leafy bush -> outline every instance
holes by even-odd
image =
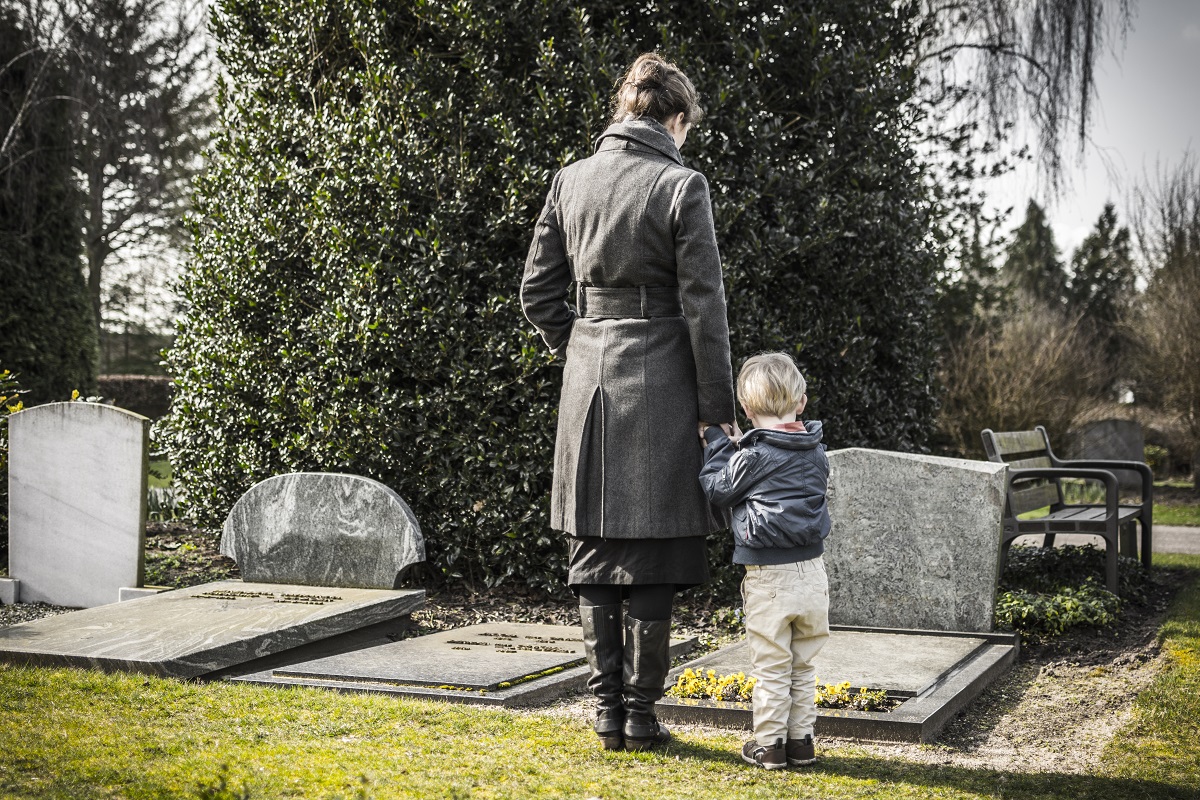
[[[679,4],[662,15],[639,1],[386,2],[376,4],[224,0],[214,12],[213,27],[227,76],[218,93],[222,126],[197,197],[196,246],[182,288],[189,307],[167,361],[178,395],[158,431],[175,467],[178,492],[201,524],[215,527],[250,484],[295,469],[365,474],[391,485],[411,504],[426,533],[428,557],[441,579],[562,589],[566,547],[546,523],[560,372],[521,314],[516,296],[531,231],[555,169],[586,154],[605,125],[612,83],[639,52],[662,45],[696,81],[710,116],[689,138],[684,159],[708,175],[727,276],[735,358],[768,348],[794,350],[810,378],[811,414],[825,419],[831,446],[924,447],[933,412],[932,339],[927,330],[937,257],[928,245],[930,207],[910,138],[917,6],[823,0],[794,8],[756,0]]]
[[[1119,556],[1118,568],[1120,597],[1109,592],[1103,586],[1106,557],[1104,551],[1091,545],[1048,548],[1014,545],[1010,550],[1000,585],[995,615],[998,628],[1020,632],[1024,640],[1058,636],[1070,628],[1080,626],[1107,627],[1117,624],[1123,600],[1138,603],[1146,602],[1149,577],[1139,560]]]
[[[1065,587],[1079,587],[1089,580],[1104,582],[1106,574],[1106,556],[1104,550],[1092,545],[1055,547],[1049,548],[1013,545],[1010,549],[1000,583],[1001,588],[1037,592],[1055,592]],[[1150,579],[1139,559],[1118,556],[1118,587],[1120,596],[1128,600],[1144,602]]]
[[[1053,593],[1037,593],[1020,590],[1002,592],[998,595],[995,615],[998,628],[1019,632],[1026,639],[1057,636],[1074,626],[1108,627],[1116,624],[1121,607],[1121,599],[1107,591],[1089,577],[1081,587],[1062,587]]]

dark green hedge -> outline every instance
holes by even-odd
[[[669,15],[639,2],[296,2],[281,6],[261,0],[223,0],[215,14],[215,31],[228,77],[218,97],[224,124],[198,195],[197,246],[183,287],[190,307],[167,363],[178,390],[172,413],[158,429],[193,515],[214,525],[249,484],[279,472],[306,469],[357,472],[388,482],[411,503],[426,532],[430,562],[444,578],[561,587],[566,547],[546,524],[559,372],[519,311],[516,294],[533,223],[555,169],[586,154],[605,125],[612,82],[638,53],[661,45],[694,78],[710,116],[689,138],[684,159],[709,176],[729,287],[735,359],[765,348],[794,348],[811,381],[812,416],[826,419],[832,446],[869,445],[907,450],[923,448],[933,412],[929,318],[936,260],[926,244],[930,222],[920,172],[907,138],[915,7],[824,0],[792,12],[762,1],[674,4]]]
[[[0,9],[0,139],[13,134],[0,158],[0,366],[18,374],[28,393],[24,398],[26,405],[69,399],[73,389],[90,394],[95,388],[96,337],[82,273],[81,211],[83,202],[72,173],[73,147],[61,74],[33,49],[10,9]],[[34,94],[26,94],[36,82]]]

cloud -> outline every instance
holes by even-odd
[[[1187,41],[1196,42],[1200,42],[1200,24],[1192,23],[1184,27],[1183,32],[1183,36]]]

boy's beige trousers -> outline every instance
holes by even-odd
[[[752,698],[754,737],[759,744],[773,745],[777,739],[800,738],[812,734],[816,719],[814,659],[828,639],[828,581],[823,560],[819,557],[808,561],[776,565],[747,565],[741,588],[753,678],[757,679]]]

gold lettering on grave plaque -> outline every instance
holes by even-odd
[[[233,590],[212,590],[191,596],[197,599],[218,599],[225,600],[256,599],[260,598],[273,597],[272,593],[264,592],[256,592]]]

